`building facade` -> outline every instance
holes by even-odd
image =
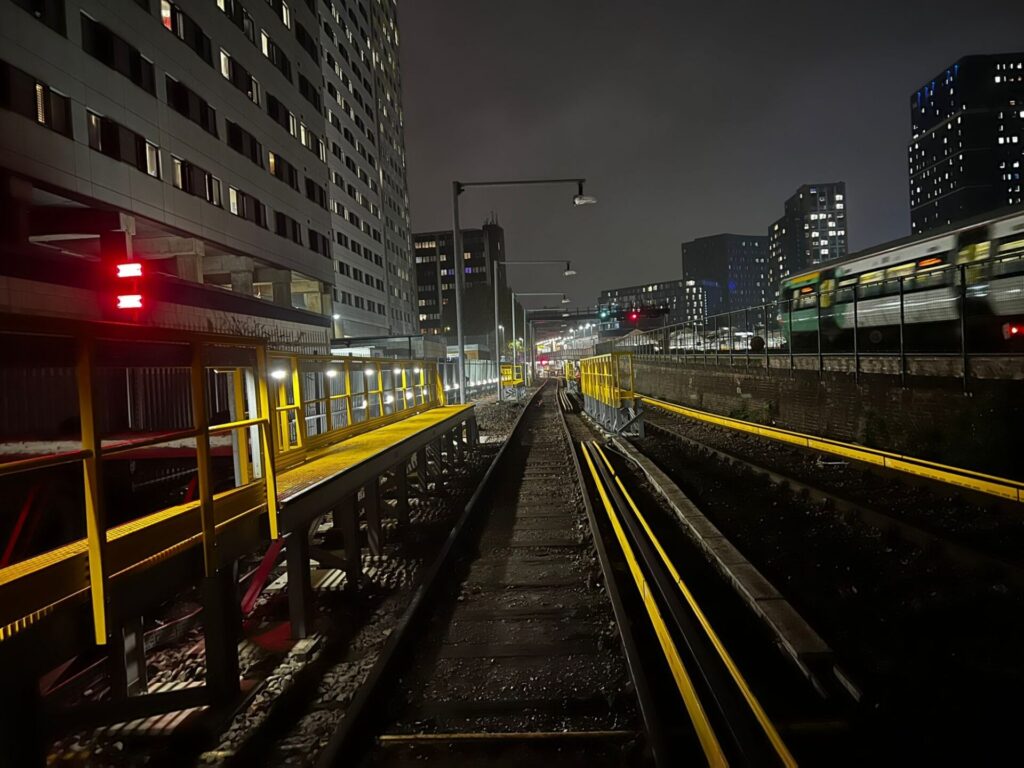
[[[396,26],[394,1],[169,0],[16,0],[0,3],[0,194],[9,224],[2,235],[8,245],[59,245],[67,257],[97,260],[96,241],[108,231],[111,212],[120,217],[112,224],[127,235],[126,251],[150,270],[328,318],[333,337],[415,332],[415,328]]]
[[[1021,175],[1024,158],[1024,53],[964,57],[917,90],[910,98],[912,136],[908,145],[909,185],[912,233],[918,234],[1003,207],[1024,202]]]
[[[706,311],[710,314],[764,304],[767,297],[767,265],[770,239],[766,236],[727,234],[719,234],[693,240],[682,244],[682,272],[684,280],[694,281],[698,284],[715,283],[719,288],[717,295],[721,296],[720,306],[709,304]],[[714,292],[707,297],[714,302]]]
[[[611,317],[602,323],[602,330],[614,330],[618,327],[638,327],[642,329],[701,321],[709,315],[708,306],[722,303],[718,284],[711,281],[671,280],[663,282],[603,290],[598,298],[598,310],[609,310]],[[653,317],[639,317],[634,324],[616,317],[631,310],[658,310],[663,313]]]
[[[464,282],[463,307],[464,333],[467,343],[490,349],[493,344],[494,330],[494,262],[506,260],[504,230],[492,219],[479,228],[462,230]],[[452,257],[452,230],[417,233],[413,236],[416,265],[418,320],[423,335],[443,335],[449,344],[455,344],[457,331],[455,296],[455,263]],[[511,338],[511,297],[505,268],[498,268],[498,288],[500,321],[506,328],[506,332]]]
[[[767,293],[769,298],[774,296],[781,280],[791,274],[798,273],[815,265],[845,257],[848,252],[848,224],[845,182],[802,185],[785,203],[785,214],[770,226],[768,237],[769,246],[767,280]]]

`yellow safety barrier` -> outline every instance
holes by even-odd
[[[771,439],[789,443],[918,476],[1017,502],[1024,502],[1024,482],[998,477],[960,468],[953,467],[909,456],[842,442],[722,416],[641,395],[641,402],[676,414],[735,430],[747,432]]]
[[[337,442],[445,403],[443,386],[435,363],[299,355],[269,350],[263,340],[124,325],[93,324],[45,318],[0,316],[0,336],[68,355],[63,368],[74,369],[81,449],[0,461],[0,477],[76,465],[81,466],[85,538],[65,543],[50,551],[0,567],[0,641],[5,640],[72,599],[86,596],[91,601],[95,640],[100,645],[107,643],[109,579],[112,575],[146,567],[193,544],[202,544],[205,573],[219,569],[217,539],[231,527],[265,513],[271,539],[278,537],[277,474],[283,468],[314,458]],[[194,491],[186,501],[110,528],[103,486],[105,461],[131,452],[170,446],[181,455],[196,458]],[[171,431],[150,428],[138,439],[105,436],[109,375],[99,378],[97,371],[123,367],[126,379],[149,372],[164,372],[190,406],[182,417],[189,426]],[[235,488],[214,487],[213,442],[218,451],[232,454]],[[146,389],[150,405],[169,393]]]
[[[580,384],[583,395],[615,409],[622,407],[625,401],[631,401],[635,396],[633,389],[634,380],[632,355],[628,353],[612,353],[580,359]]]
[[[518,386],[524,384],[523,364],[502,364],[500,367],[500,382],[502,387],[509,387]]]

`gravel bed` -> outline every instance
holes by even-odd
[[[879,744],[897,752],[946,758],[979,746],[971,738],[982,726],[990,736],[981,751],[999,749],[999,733],[1008,734],[1014,710],[1002,706],[1003,696],[1024,682],[1024,659],[1019,652],[1019,638],[1024,637],[1024,598],[995,576],[959,567],[937,550],[925,551],[854,520],[845,519],[826,507],[741,468],[731,467],[675,440],[651,434],[636,444],[658,462],[725,535],[784,593],[836,651],[844,666],[864,688],[866,712],[878,726]]]
[[[966,498],[951,488],[919,482],[907,482],[894,477],[884,476],[862,465],[787,444],[672,415],[649,411],[647,418],[651,423],[663,425],[687,437],[806,483],[863,506],[876,509],[951,539],[1012,561],[1024,563],[1024,516],[1018,509],[994,500],[990,503],[979,502],[977,497]]]

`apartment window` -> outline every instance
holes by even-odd
[[[251,134],[236,123],[226,120],[226,141],[230,148],[248,158],[257,165],[263,167],[262,145]]]
[[[323,187],[307,177],[305,180],[305,185],[306,195],[308,199],[316,203],[323,208],[327,207],[326,203],[327,199],[326,191]]]
[[[56,92],[27,73],[0,60],[0,107],[17,113],[70,138],[73,138],[69,98]]]
[[[272,94],[267,93],[267,111],[269,116],[286,130],[295,135],[291,128],[291,124],[294,118],[291,112],[287,109],[283,103]]]
[[[161,0],[161,20],[164,26],[186,44],[201,58],[209,65],[213,65],[210,39],[195,22],[174,3],[165,0]]]
[[[215,110],[201,97],[182,83],[169,75],[165,75],[167,103],[173,109],[201,127],[213,136],[218,137]]]
[[[82,12],[82,49],[102,63],[118,72],[152,95],[156,96],[154,65],[133,46],[107,28]]]
[[[313,83],[306,78],[300,73],[298,76],[299,88],[300,94],[315,107],[318,112],[322,111],[322,104],[318,89]]]
[[[29,13],[35,18],[59,34],[66,37],[66,25],[65,0],[14,0],[14,4],[20,7]]]
[[[89,147],[107,156],[126,163],[155,178],[160,178],[159,151],[156,145],[133,131],[108,118],[90,111],[87,116]]]
[[[268,152],[268,169],[271,174],[297,191],[299,190],[298,173],[296,169],[289,162],[279,155],[272,152]]]
[[[302,244],[301,228],[298,222],[280,211],[275,212],[275,234],[289,239],[298,244]]]
[[[221,190],[221,181],[203,169],[186,160],[172,156],[172,185],[192,195],[202,198],[219,207],[222,205]]]
[[[314,39],[300,23],[296,23],[295,28],[296,36],[299,43],[313,61],[314,63],[318,63],[319,59],[319,52],[318,47]]]
[[[260,35],[260,48],[264,56],[274,64],[289,81],[291,81],[291,65],[290,61],[268,35],[265,30],[261,30]]]
[[[309,249],[325,257],[329,257],[329,239],[320,233],[309,227],[308,232],[308,245]]]
[[[267,226],[266,211],[264,204],[254,197],[234,187],[228,187],[228,209],[232,214],[248,220],[264,228]]]

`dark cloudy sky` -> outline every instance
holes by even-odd
[[[406,143],[413,230],[423,231],[451,226],[450,181],[584,175],[599,205],[574,210],[569,188],[467,191],[462,197],[462,225],[477,226],[492,209],[505,229],[510,259],[571,258],[580,276],[564,279],[558,271],[521,267],[510,274],[517,291],[566,290],[579,306],[593,304],[600,289],[680,277],[680,242],[717,232],[766,233],[769,223],[781,215],[783,202],[801,183],[846,180],[851,248],[859,249],[909,233],[906,158],[910,93],[963,54],[1024,50],[1024,0],[867,0],[800,2],[695,2],[685,0],[399,0]]]

